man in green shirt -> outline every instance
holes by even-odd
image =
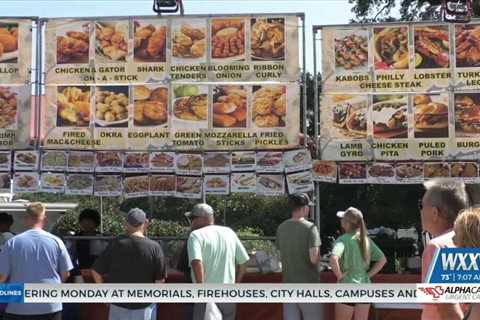
[[[192,282],[199,283],[232,284],[241,282],[246,270],[246,264],[249,260],[249,256],[234,231],[227,227],[215,225],[213,208],[207,204],[203,203],[194,206],[191,212],[184,214],[191,219],[192,231],[188,239],[187,244],[188,256],[192,271]],[[219,303],[217,306],[222,315],[222,319],[227,320],[234,320],[236,312],[235,304],[223,304]],[[193,320],[204,320],[206,304],[195,304]],[[238,272],[236,275],[236,265],[238,265]]]
[[[284,283],[318,283],[320,275],[317,266],[320,259],[320,247],[321,243],[319,233],[315,225],[307,220],[312,204],[308,195],[304,193],[290,196],[289,201],[289,207],[292,211],[291,218],[285,221],[278,227],[276,237],[276,244],[281,253],[283,280]],[[320,304],[300,304],[283,304],[284,320],[314,320],[322,319],[322,309]]]

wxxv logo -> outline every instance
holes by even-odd
[[[432,283],[449,283],[453,284],[458,283],[480,283],[480,248],[442,248],[436,255],[430,275],[427,279],[427,282]]]
[[[442,269],[447,271],[479,271],[480,253],[465,253],[445,252],[441,252]]]

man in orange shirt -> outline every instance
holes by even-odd
[[[453,241],[454,233],[453,228],[454,222],[459,212],[466,208],[469,203],[468,195],[464,183],[459,181],[444,179],[434,179],[423,183],[426,191],[422,199],[419,203],[419,207],[421,214],[422,228],[432,236],[432,239],[426,243],[422,258],[422,281],[427,282],[426,277],[431,266],[433,256],[439,248],[455,247]],[[443,319],[454,320],[461,320],[463,317],[463,313],[458,303],[456,304],[424,304],[422,315],[422,320],[439,320]]]

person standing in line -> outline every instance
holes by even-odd
[[[455,234],[453,239],[454,243],[457,247],[472,248],[480,248],[480,208],[470,208],[461,212],[455,221],[454,226],[454,232]],[[464,318],[464,320],[469,320],[480,319],[480,304],[476,303],[471,305]]]
[[[187,245],[190,264],[192,271],[192,280],[197,283],[232,284],[241,282],[246,271],[246,265],[249,260],[249,256],[234,231],[227,227],[215,225],[214,212],[213,208],[207,204],[203,203],[194,206],[191,212],[185,213],[185,216],[191,220],[192,230],[188,239]],[[234,320],[236,313],[236,305],[232,303],[218,303],[217,306],[222,315],[222,320]],[[209,317],[205,317],[206,304],[194,304],[193,320],[205,320]],[[238,265],[238,272],[236,275],[236,265]]]
[[[39,283],[58,284],[67,279],[73,266],[66,248],[62,241],[57,237],[43,230],[47,220],[45,204],[35,202],[27,206],[24,222],[28,230],[8,240],[0,254],[0,283],[4,283],[7,279],[12,283]],[[7,308],[4,320],[62,320],[62,303],[28,304],[10,303]]]
[[[14,233],[12,233],[10,229],[13,224],[14,221],[12,216],[7,213],[3,212],[0,212],[0,253],[7,240],[14,237]]]
[[[90,269],[100,254],[103,248],[103,244],[101,240],[77,240],[73,248],[73,255],[78,259],[78,269]],[[100,224],[100,215],[98,211],[94,209],[84,209],[80,214],[78,220],[81,231],[78,234],[78,236],[97,236],[101,234],[96,230]]]
[[[371,282],[371,278],[379,272],[387,262],[385,255],[373,241],[368,236],[368,231],[361,211],[353,207],[349,207],[347,210],[337,212],[337,217],[341,218],[341,226],[345,233],[335,241],[330,259],[330,265],[336,277],[338,283],[350,283],[359,284]],[[370,304],[366,303],[356,304],[339,303],[335,305],[335,319],[338,320],[367,320],[369,312]]]
[[[442,248],[455,247],[453,240],[455,234],[453,230],[454,222],[459,212],[468,207],[469,200],[465,185],[463,182],[451,179],[433,179],[423,183],[426,191],[423,197],[419,202],[419,206],[423,231],[428,232],[433,238],[426,243],[422,257],[422,282],[428,281],[427,274],[431,266],[433,257],[438,249]],[[422,314],[422,320],[436,320],[440,319],[459,320],[463,318],[463,313],[460,306],[457,302],[456,304],[424,304]]]
[[[318,230],[314,224],[307,220],[310,212],[310,209],[313,204],[306,193],[290,195],[289,202],[289,208],[291,211],[291,218],[283,222],[278,228],[276,234],[276,244],[281,254],[283,283],[319,283],[320,278],[320,274],[317,268],[320,258],[320,248],[321,242]],[[305,303],[301,304],[297,303],[287,303],[283,305],[283,314],[285,320],[317,320],[322,319],[322,309],[321,304]]]
[[[144,211],[138,208],[134,208],[128,212],[126,222],[126,236],[122,236],[113,241],[94,263],[92,273],[95,283],[164,283],[166,276],[166,267],[163,251],[159,243],[151,240],[144,235],[147,228],[148,220]],[[147,303],[116,303],[110,305],[109,316],[109,320],[156,320],[156,311],[155,304]]]

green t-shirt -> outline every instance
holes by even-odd
[[[201,260],[204,266],[205,278],[205,283],[231,284],[235,283],[236,268],[236,264],[244,264],[249,260],[249,256],[239,239],[233,230],[226,227],[214,225],[210,225],[191,232],[187,242],[188,255],[190,265],[193,260]],[[195,277],[192,269],[192,278],[195,283]]]
[[[340,265],[342,272],[346,273],[345,277],[339,281],[342,283],[370,283],[370,280],[368,276],[368,272],[370,265],[366,265],[363,260],[357,235],[352,233],[346,233],[337,239],[332,250],[332,255],[340,257]],[[371,261],[377,261],[384,257],[384,254],[374,242],[369,237],[369,252]]]
[[[319,273],[316,266],[312,265],[310,261],[309,249],[317,247],[320,247],[321,243],[319,233],[315,225],[307,220],[295,220],[291,219],[285,221],[278,227],[276,237],[276,244],[281,254],[282,266],[283,282],[288,283],[314,283],[319,282]]]

